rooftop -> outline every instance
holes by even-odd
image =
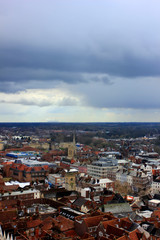
[[[160,202],[160,200],[156,199],[153,199],[148,201],[150,203],[154,203],[159,204]]]
[[[40,213],[45,213],[56,212],[57,210],[57,209],[52,207],[47,204],[33,204],[32,206],[27,208],[27,211],[31,213],[37,212],[36,211],[38,207],[39,214]]]
[[[11,196],[22,195],[35,193],[39,193],[39,190],[31,189],[23,191],[18,191],[7,193],[5,193],[1,194],[0,192],[0,197],[6,197]]]
[[[5,184],[6,186],[19,185],[20,188],[23,188],[30,185],[30,182],[20,183],[22,182],[15,181],[11,181],[9,182],[5,182]]]
[[[23,164],[30,167],[38,166],[42,166],[46,165],[51,166],[55,166],[57,165],[52,163],[46,162],[42,162],[35,160],[27,159],[21,158],[23,159],[17,159],[16,158],[15,163]]]

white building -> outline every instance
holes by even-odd
[[[48,177],[48,182],[52,184],[57,187],[63,186],[64,188],[65,182],[65,178],[63,177],[59,174],[49,174]]]
[[[92,163],[93,164],[87,166],[87,171],[88,175],[92,176],[96,178],[106,178],[109,171],[113,171],[114,169],[118,169],[118,164],[116,159],[112,158],[102,158],[98,161],[96,161]]]
[[[130,175],[128,175],[127,178],[127,182],[131,187],[133,183],[133,177]]]
[[[152,194],[155,194],[160,193],[160,182],[156,181],[153,181],[151,186],[152,192]]]
[[[39,190],[33,189],[29,189],[27,190],[19,191],[15,191],[8,193],[9,192],[4,193],[0,193],[0,200],[4,200],[17,199],[21,199],[25,200],[32,199],[36,199],[41,198],[41,194]]]

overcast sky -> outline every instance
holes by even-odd
[[[45,122],[49,121],[70,122],[99,122],[160,121],[160,21],[160,0],[154,0],[84,0],[13,0],[0,0],[0,122]]]

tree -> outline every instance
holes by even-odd
[[[121,194],[122,195],[132,195],[133,193],[131,186],[126,182],[123,182],[123,183],[117,180],[115,182],[115,191]]]

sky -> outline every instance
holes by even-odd
[[[0,122],[160,122],[160,116],[160,13],[160,0],[154,0],[73,0],[13,0],[0,0]]]

